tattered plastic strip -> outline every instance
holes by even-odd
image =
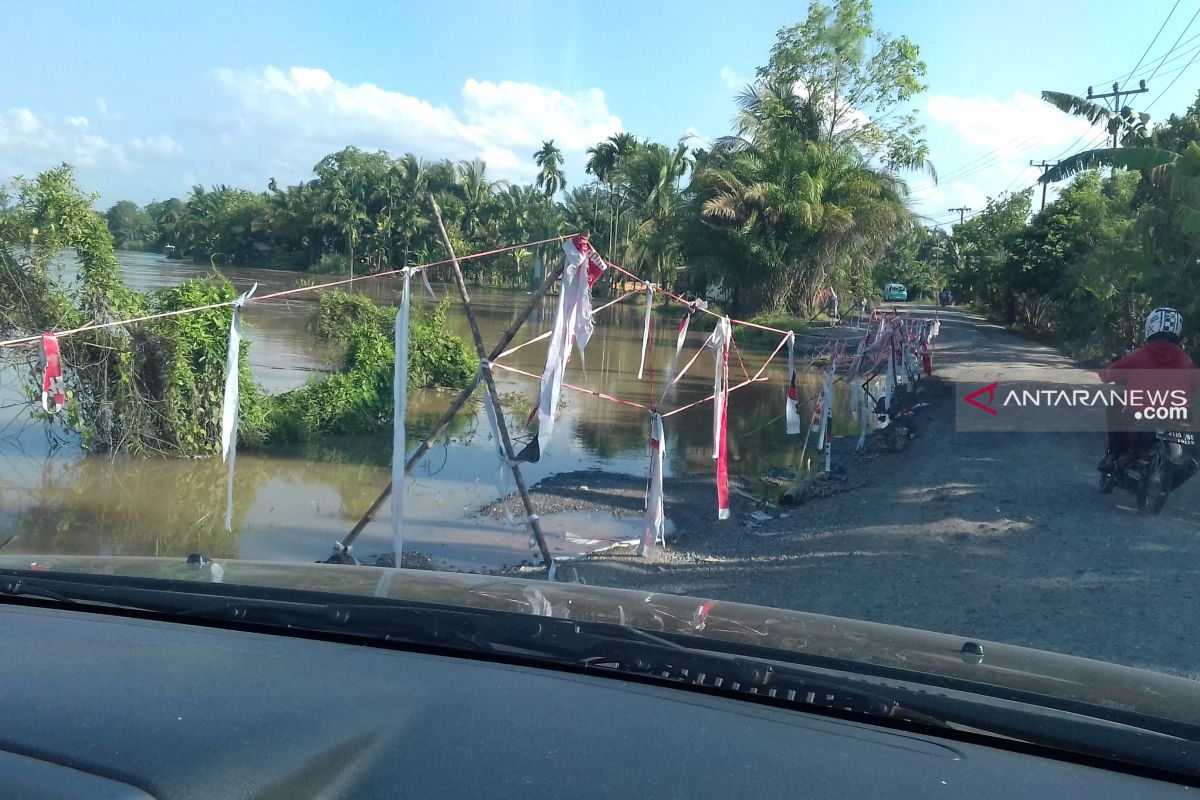
[[[415,270],[406,267],[403,271],[403,285],[400,307],[396,316],[394,336],[395,353],[393,383],[393,416],[392,490],[390,497],[392,540],[395,567],[400,568],[402,564],[406,482],[405,467],[407,448],[406,423],[409,350],[409,326],[411,295],[411,278]]]
[[[732,332],[729,316],[721,317],[707,344],[714,349],[714,372],[713,393],[714,403],[713,426],[713,457],[717,463],[718,520],[728,519],[730,515],[728,493],[727,446],[727,402],[729,389],[728,361]]]
[[[880,421],[884,423],[888,420],[896,387],[896,359],[894,354],[895,344],[894,340],[889,337],[886,344],[887,363],[885,381],[884,404],[884,414],[880,414]]]
[[[239,378],[239,362],[241,338],[240,311],[247,300],[255,293],[258,284],[254,283],[250,290],[240,295],[232,304],[232,314],[228,346],[224,392],[222,408],[221,445],[222,457],[228,464],[227,487],[227,504],[224,525],[226,531],[231,531],[233,510],[233,489],[235,469],[239,405],[240,401]]]
[[[424,287],[432,300],[436,301],[437,297],[428,278],[427,271],[426,269],[420,269],[418,272],[423,283]]]
[[[931,351],[930,344],[932,336],[933,322],[926,321],[922,329],[922,333],[920,339],[920,354],[922,369],[926,377],[932,376],[933,372]]]
[[[687,304],[687,312],[681,320],[678,328],[676,348],[658,404],[660,405],[664,402],[669,391],[692,365],[703,351],[703,347],[680,372],[679,364],[692,316],[698,311],[707,312],[707,302],[697,299]]]
[[[833,398],[833,368],[831,367],[824,377],[822,389],[824,397],[824,415],[822,429],[824,456],[824,471],[828,474],[831,470],[831,456],[833,428],[832,424]]]
[[[590,287],[604,270],[605,264],[584,236],[578,235],[563,242],[565,258],[562,282],[546,364],[541,380],[538,409],[540,447],[545,450],[551,439],[555,425],[558,403],[567,361],[573,344],[578,348],[582,366],[585,349],[593,329],[590,301]]]
[[[794,357],[795,333],[790,331],[787,336],[788,365],[789,383],[786,391],[785,406],[786,434],[795,436],[801,432],[802,425],[797,405],[799,398],[796,384],[797,376]]]
[[[651,327],[651,317],[653,305],[653,285],[647,281],[645,285],[645,292],[646,304],[644,317],[643,334],[641,346],[641,354],[637,379],[642,381],[645,365]]]
[[[41,401],[44,411],[51,413],[56,413],[64,407],[66,400],[65,387],[58,338],[54,333],[43,333],[40,342],[39,367],[43,373]],[[51,398],[53,402],[53,410],[51,406]]]
[[[665,519],[663,497],[663,462],[665,450],[665,439],[661,415],[657,412],[650,412],[650,477],[646,508],[645,524],[642,539],[637,551],[640,556],[654,550],[658,545],[665,545]]]
[[[856,451],[860,451],[864,450],[866,446],[867,422],[868,416],[866,412],[867,394],[866,388],[861,384],[856,383],[854,389],[854,395],[858,402],[859,412],[860,433],[856,447]]]

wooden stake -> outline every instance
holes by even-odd
[[[463,389],[432,430],[405,462],[404,474],[409,475],[433,445],[445,432],[453,419],[467,402],[481,381],[481,375],[477,372],[467,386]],[[548,271],[542,284],[530,299],[526,306],[518,315],[510,327],[504,332],[488,358],[489,362],[498,358],[507,348],[537,306],[557,281],[565,265],[565,259],[560,258],[556,269]],[[386,486],[343,540],[335,555],[348,549],[374,517],[392,491],[393,485],[390,479]],[[398,566],[400,554],[396,554]],[[551,566],[548,558],[545,565]],[[543,550],[544,559],[548,554]]]
[[[447,251],[478,355],[481,360],[481,373],[496,413],[497,425],[505,454],[509,462],[516,486],[523,502],[530,526],[544,561],[548,569],[552,567],[553,562],[519,466],[515,461],[516,455],[508,433],[500,397],[496,388],[487,356],[461,269],[444,225],[436,198],[430,193],[429,199],[439,234]]]

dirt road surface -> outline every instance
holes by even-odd
[[[693,595],[849,617],[975,637],[1200,677],[1200,480],[1193,480],[1173,494],[1159,517],[1139,515],[1129,494],[1099,495],[1095,466],[1105,445],[1102,433],[968,433],[955,431],[955,397],[948,388],[923,416],[918,436],[904,452],[852,457],[848,440],[840,442],[834,458],[846,465],[846,481],[835,496],[819,498],[767,521],[752,521],[753,502],[736,498],[733,521],[716,521],[711,480],[685,479],[666,485],[667,515],[674,529],[669,551],[654,559],[610,556],[576,562],[574,575],[587,583]],[[1018,338],[976,316],[952,310],[944,314],[934,365],[941,381],[1040,380],[1094,384],[1097,378],[1050,348]],[[624,492],[613,510],[624,516],[640,515],[639,476],[622,488],[620,478],[609,478],[610,488]],[[539,504],[569,497],[573,476],[562,476],[556,485],[542,487]],[[593,501],[605,486],[591,486]]]

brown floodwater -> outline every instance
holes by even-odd
[[[83,454],[75,443],[56,441],[30,414],[20,394],[21,375],[0,372],[0,542],[6,553],[172,555],[202,552],[214,557],[311,561],[326,558],[389,479],[391,435],[309,446],[287,453],[238,452],[233,533],[224,532],[225,468],[219,459],[132,459]],[[412,475],[406,495],[405,548],[427,553],[440,566],[459,569],[501,567],[532,557],[526,530],[476,516],[476,510],[496,497],[496,461],[482,407],[473,403]],[[645,475],[647,470],[647,412],[565,389],[555,438],[540,462],[522,467],[530,485],[553,473],[590,469]],[[679,312],[656,314],[652,342],[653,377],[638,381],[644,299],[632,298],[599,314],[584,366],[572,357],[567,382],[646,405],[661,394],[663,377],[674,351]],[[253,376],[269,392],[285,392],[328,370],[337,353],[315,339],[310,329],[316,294],[301,293],[285,299],[247,305],[243,318]],[[753,478],[770,469],[797,465],[803,438],[785,436],[783,414],[786,359],[782,352],[764,374],[770,379],[739,389],[730,396],[728,423],[729,473]],[[711,404],[704,404],[666,419],[666,475],[711,474]],[[543,523],[555,554],[572,555],[591,546],[579,542],[636,535],[641,524],[600,515],[546,516]],[[212,271],[209,266],[171,261],[155,254],[120,253],[127,283],[140,290],[163,288]],[[489,348],[529,300],[529,292],[473,288],[471,301]],[[537,394],[537,380],[497,369],[496,378],[515,437],[529,438],[522,422]],[[410,449],[422,438],[452,400],[453,392],[413,391],[407,419]],[[713,357],[706,353],[664,398],[663,411],[689,404],[712,393]],[[261,293],[292,287],[307,276],[291,271],[227,268],[221,270],[242,291],[257,282]],[[386,507],[357,540],[354,554],[365,559],[390,550],[390,522]],[[731,383],[755,374],[777,343],[741,344],[731,360]],[[540,376],[546,355],[545,340],[521,349],[499,362]],[[556,298],[542,300],[515,341],[526,342],[551,326]],[[400,282],[382,277],[354,283],[354,289],[383,302],[395,302]],[[460,306],[452,302],[446,324],[469,339],[469,326]],[[689,332],[684,360],[703,345],[707,332]],[[805,373],[798,383],[802,397],[817,390],[819,376]],[[434,303],[415,282],[414,306],[429,308]],[[839,433],[858,432],[844,412],[834,428]],[[434,283],[440,298],[451,288]]]

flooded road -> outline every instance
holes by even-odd
[[[0,541],[6,553],[168,555],[202,552],[217,557],[311,561],[326,558],[389,479],[391,436],[335,442],[284,453],[238,452],[233,533],[223,531],[225,470],[219,459],[133,459],[83,456],[75,444],[52,442],[19,395],[19,375],[0,374]],[[471,405],[413,474],[407,493],[405,548],[427,553],[438,566],[467,570],[511,565],[530,557],[527,530],[476,517],[475,510],[495,498],[496,459],[481,406]],[[553,473],[591,469],[645,475],[647,412],[566,389],[554,441],[539,463],[522,466],[530,485]],[[656,315],[652,341],[653,379],[637,380],[644,301],[637,297],[600,313],[586,357],[586,374],[573,357],[566,381],[646,405],[662,393],[662,378],[673,355],[679,312]],[[316,292],[246,306],[243,318],[253,376],[269,392],[284,392],[327,370],[339,353],[315,340],[309,325],[316,307]],[[730,397],[728,446],[731,475],[753,477],[768,469],[797,463],[802,438],[784,436],[783,407],[786,359],[782,354],[765,373],[771,380],[741,388]],[[666,475],[714,473],[711,451],[711,404],[703,404],[666,420]],[[156,254],[120,253],[128,284],[139,290],[163,288],[212,272],[208,266],[170,261]],[[641,525],[609,518],[547,520],[543,523],[556,556],[579,552],[578,539],[636,535]],[[491,346],[529,300],[529,292],[472,288],[472,300],[485,342]],[[498,370],[496,376],[514,437],[529,439],[523,421],[537,395],[537,380]],[[407,419],[411,450],[441,415],[455,393],[413,391]],[[712,393],[713,357],[706,353],[666,397],[663,410],[684,406]],[[257,281],[262,294],[315,278],[291,271],[229,268],[221,270],[241,292]],[[390,550],[390,523],[386,507],[357,540],[354,555],[364,559]],[[757,371],[777,342],[764,347],[741,345],[729,364],[734,385]],[[499,362],[540,376],[546,355],[545,341],[521,349]],[[556,299],[542,300],[514,342],[525,342],[550,328]],[[382,277],[354,283],[354,289],[382,302],[395,302],[399,281]],[[447,324],[469,339],[469,327],[459,304],[451,303]],[[701,347],[708,333],[692,330],[685,346],[685,359]],[[817,388],[816,375],[806,375],[799,388],[803,397]],[[417,285],[413,303],[428,309],[434,303]],[[434,283],[439,298],[451,288]]]

